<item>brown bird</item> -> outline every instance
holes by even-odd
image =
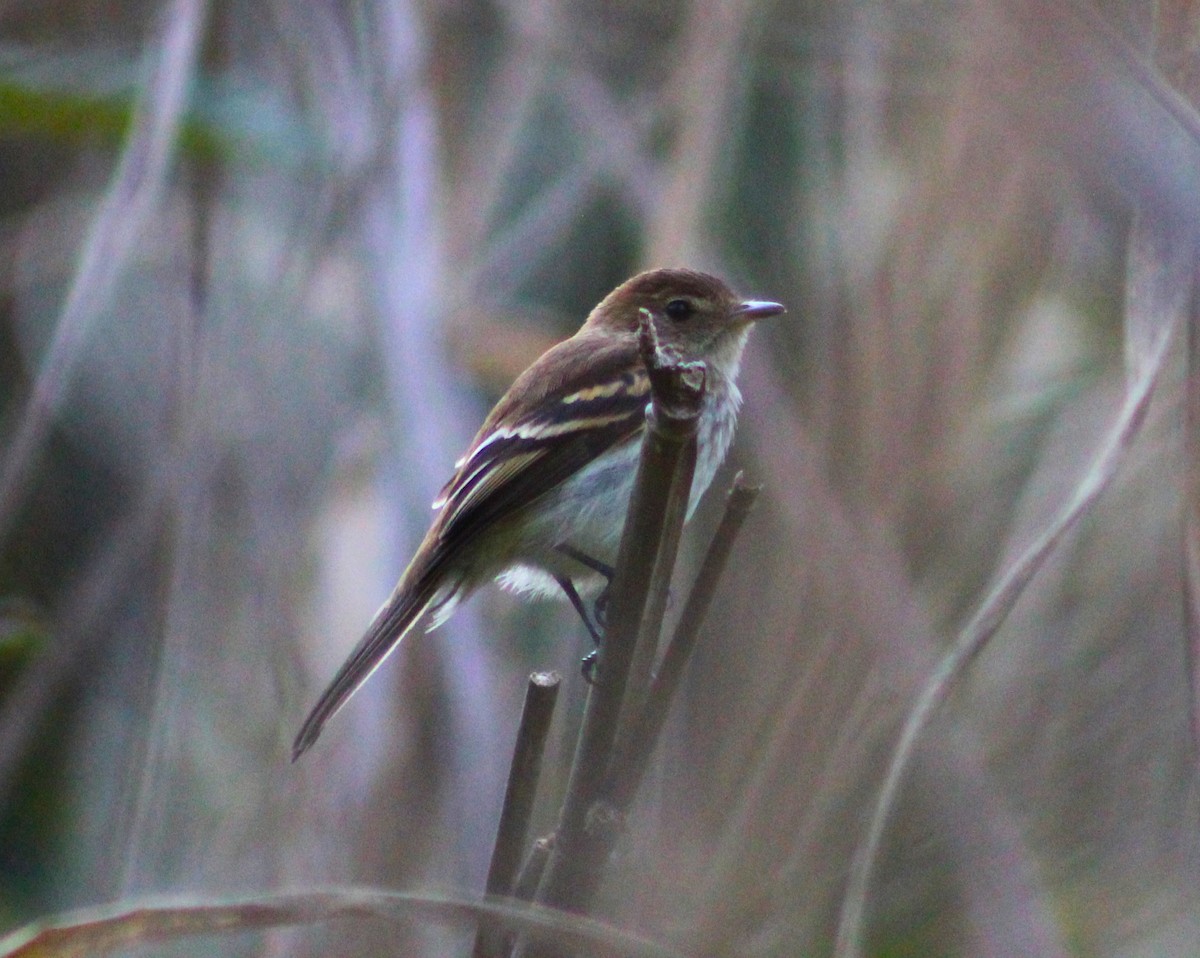
[[[293,745],[293,761],[313,744],[326,724],[423,616],[429,615],[431,630],[446,620],[459,600],[494,577],[512,591],[542,595],[565,594],[589,625],[582,599],[602,589],[616,551],[635,475],[650,388],[638,345],[639,311],[650,311],[660,343],[686,360],[701,360],[707,365],[706,388],[697,435],[697,460],[688,516],[708,487],[732,440],[741,399],[735,380],[750,327],[755,321],[785,312],[779,303],[739,299],[720,278],[686,269],[658,269],[638,274],[615,289],[595,307],[577,334],[544,353],[517,380],[491,411],[435,503],[437,517],[395,588],[307,718]]]

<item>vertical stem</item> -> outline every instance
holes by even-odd
[[[1200,433],[1200,349],[1200,290],[1193,286],[1187,323],[1187,372],[1185,382],[1185,467],[1183,505],[1184,517],[1183,540],[1184,619],[1186,631],[1184,649],[1190,699],[1190,721],[1193,762],[1200,760],[1200,617]]]
[[[562,677],[556,672],[535,672],[530,675],[494,848],[486,883],[486,895],[512,895],[535,801],[544,750]],[[477,933],[473,952],[474,958],[492,958],[503,953],[504,934],[489,927],[481,927]]]
[[[725,512],[710,545],[659,668],[646,694],[643,707],[631,718],[629,730],[618,738],[618,750],[605,781],[603,791],[613,805],[624,814],[638,790],[651,754],[664,726],[685,665],[690,657],[736,538],[760,491],[760,487],[744,485],[740,471],[729,494]]]
[[[650,581],[647,604],[634,648],[634,656],[630,666],[622,708],[615,738],[619,749],[645,705],[649,692],[652,667],[657,657],[661,626],[666,610],[682,532],[682,524],[669,523],[663,529],[658,555]],[[686,443],[679,458],[665,509],[666,516],[686,512],[692,486],[697,456],[697,443],[694,435]]]
[[[598,679],[589,694],[555,844],[537,898],[538,902],[575,911],[585,906],[598,882],[603,864],[595,859],[597,833],[604,830],[604,809],[596,807],[600,784],[610,761],[638,635],[644,631],[657,635],[657,627],[642,630],[651,582],[663,539],[677,538],[685,517],[688,496],[674,494],[675,476],[688,444],[693,442],[704,395],[705,368],[703,364],[672,361],[659,350],[650,313],[641,311],[641,352],[650,376],[652,396],[640,461],[617,557],[610,604],[610,620],[598,662]]]

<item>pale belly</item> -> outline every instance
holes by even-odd
[[[605,578],[556,548],[562,542],[604,564],[614,564],[642,445],[641,433],[575,475],[539,501],[531,519],[527,513],[506,559],[509,566],[496,579],[504,588],[516,592],[558,597],[562,594],[554,576],[569,577],[581,595],[593,595],[606,585]],[[736,425],[736,406],[725,415],[715,416],[707,409],[701,421],[698,455],[687,515],[689,519],[726,455]]]

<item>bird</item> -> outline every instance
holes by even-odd
[[[649,311],[659,343],[683,360],[705,363],[705,389],[697,430],[697,459],[687,513],[689,518],[723,460],[733,437],[742,396],[735,381],[752,324],[787,311],[779,302],[740,299],[722,279],[686,268],[659,268],[638,273],[605,296],[574,335],[548,350],[519,376],[490,412],[433,505],[437,513],[419,548],[359,642],[311,709],[292,745],[293,762],[313,745],[325,726],[420,621],[427,618],[429,631],[446,621],[459,601],[493,578],[509,591],[536,596],[564,595],[574,605],[595,638],[599,636],[588,621],[582,597],[599,594],[609,578],[635,476],[650,395],[649,378],[639,351],[639,315]]]

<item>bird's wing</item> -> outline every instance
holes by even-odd
[[[459,544],[515,513],[562,483],[611,447],[637,434],[645,426],[645,408],[650,398],[649,381],[635,345],[631,341],[594,348],[587,363],[566,364],[567,374],[533,394],[514,388],[489,417],[434,506],[444,510],[439,522],[442,542]],[[552,359],[549,353],[525,374],[539,381],[538,368]],[[590,344],[569,340],[556,350],[589,348]],[[561,356],[553,358],[556,367],[562,368]]]
[[[293,745],[293,761],[311,747],[325,724],[385,659],[416,621],[429,609],[452,598],[459,585],[448,572],[461,548],[569,478],[607,449],[643,429],[650,385],[634,344],[621,342],[597,345],[594,339],[577,336],[555,348],[560,354],[548,365],[549,353],[531,367],[493,410],[436,503],[443,510],[430,532],[434,548],[420,550],[358,644],[306,719]],[[589,350],[589,362],[572,364],[570,351]]]

